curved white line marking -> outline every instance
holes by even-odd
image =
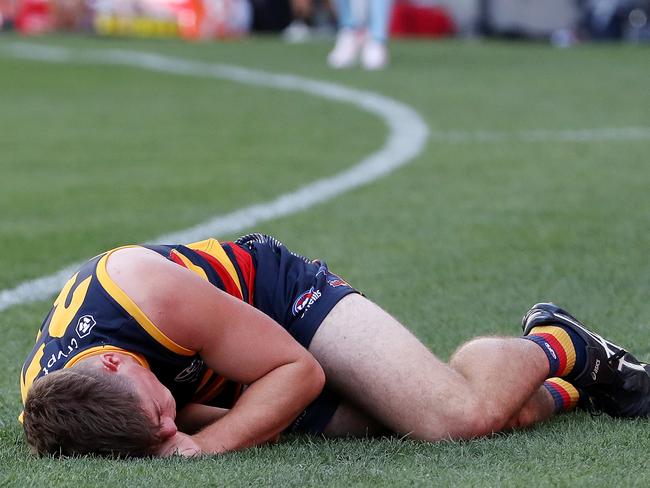
[[[428,129],[421,117],[410,107],[384,96],[335,84],[291,75],[275,74],[234,66],[184,60],[150,53],[113,50],[97,50],[78,52],[63,48],[21,43],[13,43],[0,47],[0,52],[19,58],[61,63],[78,62],[123,65],[180,75],[209,77],[286,90],[300,91],[335,101],[351,104],[380,117],[389,127],[389,136],[383,147],[354,166],[334,176],[316,181],[268,202],[254,205],[220,216],[185,230],[161,236],[151,242],[187,242],[207,236],[238,232],[262,222],[298,212],[380,178],[407,163],[421,152],[426,144]],[[509,132],[487,131],[437,131],[432,134],[435,142],[458,144],[472,143],[527,142],[584,142],[650,139],[650,127],[622,127],[567,130],[537,130]],[[14,305],[44,299],[56,292],[80,264],[76,263],[54,274],[22,283],[11,289],[0,291],[0,312]]]
[[[389,132],[387,139],[382,147],[355,165],[333,176],[320,179],[270,201],[253,205],[215,218],[185,230],[161,236],[151,242],[189,242],[214,235],[238,232],[262,222],[296,213],[376,180],[409,162],[424,149],[429,132],[426,123],[413,109],[402,103],[375,93],[293,75],[276,74],[234,66],[186,60],[150,53],[115,50],[101,50],[73,51],[66,48],[19,43],[0,47],[0,51],[14,57],[59,63],[79,62],[122,65],[179,75],[207,77],[305,93],[338,102],[350,104],[379,117],[388,126]],[[24,282],[13,288],[0,292],[0,311],[15,305],[44,299],[57,292],[80,264],[73,264],[52,275]]]

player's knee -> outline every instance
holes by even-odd
[[[459,347],[453,355],[450,364],[453,366],[463,364],[474,361],[475,358],[483,357],[487,354],[491,355],[496,351],[498,351],[501,343],[502,342],[500,338],[487,336],[474,338],[463,344]]]

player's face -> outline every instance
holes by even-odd
[[[173,436],[178,431],[175,423],[176,411],[176,403],[171,393],[156,377],[151,371],[138,365],[133,368],[129,373],[129,378],[133,384],[136,392],[140,399],[142,407],[150,419],[153,425],[158,426],[158,434],[161,440],[165,440]]]

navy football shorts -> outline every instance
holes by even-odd
[[[254,306],[272,318],[281,325],[302,345],[307,349],[323,320],[337,303],[348,294],[360,293],[338,276],[330,272],[323,261],[311,260],[292,252],[283,244],[275,238],[261,234],[250,234],[235,240],[236,244],[241,246],[251,254],[256,272],[254,290]],[[340,398],[326,387],[323,392],[296,420],[287,430],[291,432],[300,432],[312,434],[321,434],[329,422],[340,402]]]

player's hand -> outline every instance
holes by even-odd
[[[186,457],[192,457],[201,455],[202,453],[200,448],[189,435],[179,432],[176,433],[176,434],[165,441],[161,444],[156,453],[157,457],[170,457],[176,455]]]

